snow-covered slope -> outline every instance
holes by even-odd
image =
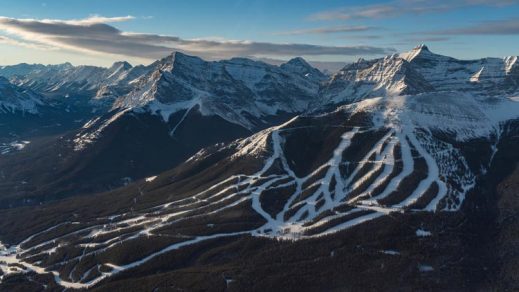
[[[114,99],[129,92],[132,86],[131,83],[150,70],[145,66],[140,66],[132,67],[128,62],[116,62],[111,67],[107,68],[92,66],[73,66],[69,63],[57,65],[48,65],[46,66],[37,64],[33,65],[24,64],[0,67],[0,75],[10,79],[12,83],[22,87],[29,88],[40,93],[54,97],[63,98],[73,97],[71,98],[84,97],[91,100],[94,105],[104,104],[110,107]]]
[[[298,75],[302,75],[307,78],[312,79],[319,82],[321,81],[325,81],[328,77],[323,73],[319,70],[313,67],[307,62],[302,58],[296,57],[283,64],[280,65],[280,68],[288,72]]]
[[[308,104],[317,96],[319,89],[319,82],[324,78],[322,74],[311,67],[301,59],[293,60],[279,67],[260,62],[242,58],[213,62],[206,61],[177,52],[153,64],[154,70],[137,82],[135,88],[127,95],[116,100],[115,107],[124,108],[141,109],[161,114],[166,122],[172,113],[197,106],[203,115],[217,115],[229,121],[251,129],[255,127],[255,123],[264,116],[273,115],[283,112],[294,113],[300,113],[307,109]]]
[[[40,64],[33,64],[21,63],[21,64],[2,66],[0,66],[0,75],[7,78],[11,78],[17,76],[24,76],[35,72],[48,70],[49,67],[58,67],[56,66],[47,66]],[[68,63],[63,64],[58,66],[62,67],[63,69],[72,65]]]
[[[389,95],[410,94],[433,91],[432,85],[427,82],[422,75],[412,68],[412,66],[405,60],[394,55],[383,58],[367,61],[361,58],[355,63],[348,65],[332,76],[331,80],[325,85],[321,91],[322,98],[321,102],[334,104],[355,101],[363,98],[381,95]]]
[[[18,112],[35,114],[38,113],[38,106],[43,104],[40,96],[32,91],[27,89],[24,89],[12,84],[5,78],[0,76],[0,113],[11,113]]]
[[[463,91],[467,90],[479,92],[483,94],[498,94],[504,92],[517,92],[518,88],[518,76],[519,64],[517,61],[517,56],[506,57],[502,59],[496,58],[485,58],[477,60],[460,60],[453,58],[432,53],[426,45],[419,45],[409,52],[400,54],[399,57],[404,59],[431,84],[434,86],[437,91],[443,91],[454,90]]]
[[[332,77],[322,89],[320,94],[322,98],[321,103],[329,104],[346,103],[369,97],[384,95],[400,95],[415,94],[427,92],[443,92],[450,91],[465,92],[469,91],[476,95],[487,96],[509,95],[519,92],[519,64],[516,57],[507,57],[502,59],[494,58],[486,58],[478,60],[461,60],[432,53],[426,45],[421,45],[408,52],[368,61],[361,59],[355,63],[346,66]]]

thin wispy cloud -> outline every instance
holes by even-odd
[[[434,36],[427,36],[425,37],[416,37],[406,38],[402,40],[403,42],[408,43],[419,43],[434,42],[438,42],[449,41],[450,39],[449,37],[439,36],[438,37]]]
[[[318,34],[331,34],[344,33],[359,32],[363,32],[373,30],[378,28],[371,26],[353,26],[341,25],[343,26],[324,27],[308,29],[293,30],[289,31],[279,32],[275,33],[275,35],[297,35]]]
[[[276,43],[239,40],[205,39],[186,39],[175,36],[124,32],[107,23],[127,21],[134,19],[132,16],[110,17],[93,16],[88,18],[71,20],[43,19],[21,19],[5,17],[0,17],[0,30],[15,37],[26,45],[42,45],[62,49],[92,53],[111,54],[150,59],[156,59],[164,56],[175,50],[212,59],[226,58],[236,56],[319,56],[330,55],[341,56],[380,55],[393,52],[394,49],[368,46],[330,46],[306,44]]]
[[[473,6],[486,6],[501,7],[515,4],[519,4],[519,0],[454,0],[446,1],[400,0],[384,4],[367,5],[335,9],[316,13],[309,17],[313,20],[340,20],[363,19],[369,19],[392,18],[407,14],[420,14],[441,12]]]
[[[46,21],[51,23],[54,22],[60,23],[61,22],[66,24],[77,25],[89,25],[107,23],[111,23],[124,22],[135,19],[135,17],[130,15],[126,16],[114,17],[105,17],[97,15],[94,15],[84,19],[70,20],[41,20],[44,22]]]
[[[513,19],[509,19],[483,22],[472,25],[459,28],[453,28],[451,29],[426,32],[426,34],[433,35],[519,35],[519,18],[515,18]]]
[[[54,50],[57,48],[49,47],[51,46],[39,45],[34,43],[30,43],[16,40],[5,36],[0,36],[0,44],[6,44],[11,45],[24,47],[33,49],[44,50]]]
[[[359,35],[357,36],[349,36],[349,38],[362,39],[370,40],[381,39],[384,37],[380,35]]]

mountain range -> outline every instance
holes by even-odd
[[[73,289],[204,290],[427,290],[512,290],[517,287],[517,201],[519,129],[519,63],[516,57],[460,60],[431,52],[424,44],[407,52],[348,64],[332,75],[324,74],[299,57],[278,66],[244,58],[210,61],[176,52],[145,67],[118,61],[109,68],[66,64],[0,66],[0,183],[0,289],[29,291]]]

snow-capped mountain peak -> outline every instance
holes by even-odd
[[[411,51],[403,53],[400,54],[399,57],[406,60],[410,62],[414,59],[417,58],[422,58],[426,59],[429,58],[433,58],[440,55],[433,54],[425,44],[421,44],[412,49]]]
[[[280,68],[289,72],[296,74],[301,74],[308,78],[311,78],[318,81],[323,81],[327,78],[325,74],[310,65],[307,61],[300,57],[296,57],[281,65]]]
[[[119,62],[114,62],[112,66],[110,68],[111,71],[124,70],[128,70],[132,68],[133,66],[129,63],[125,61],[117,61]]]
[[[287,62],[284,64],[291,65],[302,67],[306,67],[307,68],[312,67],[303,59],[305,58],[300,57],[296,57],[291,59]]]
[[[406,60],[402,59],[395,55],[394,55],[383,58],[384,59],[374,64],[373,66],[362,71],[356,76],[356,81],[371,82],[375,82],[375,86],[372,90],[378,90],[382,89],[391,94],[405,94],[425,92],[432,90],[432,86],[429,85],[419,73],[414,70]]]
[[[364,98],[376,96],[414,94],[433,91],[434,87],[405,59],[398,55],[394,54],[380,59],[370,60],[360,59],[356,62],[346,66],[332,77],[332,79],[321,89],[322,103],[327,104],[340,104],[360,100]]]
[[[92,101],[91,105],[96,107],[101,104],[105,108],[107,103],[113,102],[115,97],[126,94],[130,89],[130,83],[148,70],[145,66],[132,67],[129,62],[115,62],[111,67],[107,68],[92,66],[74,66],[69,63],[65,63],[56,65],[26,64],[22,64],[10,66],[5,66],[0,68],[0,75],[10,79],[12,83],[49,96],[55,101],[60,96],[76,96],[69,101],[82,103],[81,99],[84,101]],[[99,102],[106,99],[107,101]]]
[[[178,51],[176,51],[164,58],[151,65],[159,66],[155,68],[165,71],[170,71],[174,70],[174,67],[179,66],[195,66],[203,64],[205,61],[200,58],[195,56],[191,56]]]
[[[439,91],[451,91],[456,90],[478,92],[481,94],[499,95],[505,92],[510,93],[519,91],[519,72],[516,55],[504,58],[486,58],[474,60],[459,60],[454,58],[433,53],[425,45],[421,45],[408,52],[398,55],[409,62],[415,70],[421,74],[425,79]]]
[[[166,122],[170,115],[178,111],[193,108],[196,104],[201,113],[207,115],[217,115],[228,121],[251,129],[261,117],[275,114],[279,111],[294,113],[299,113],[306,110],[308,103],[318,94],[319,84],[324,75],[301,58],[292,60],[278,67],[261,62],[243,58],[236,58],[220,61],[206,61],[198,57],[190,56],[180,52],[175,52],[170,55],[152,64],[153,71],[141,78],[135,88],[127,95],[118,99],[115,104],[115,108],[129,108],[144,107],[161,114]]]

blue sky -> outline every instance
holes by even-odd
[[[406,50],[424,42],[435,52],[463,59],[469,59],[490,56],[500,57],[519,54],[519,0],[460,0],[442,1],[406,0],[384,1],[247,0],[205,1],[200,0],[182,1],[149,0],[145,1],[93,0],[51,1],[3,0],[0,15],[0,65],[20,63],[58,63],[69,61],[75,64],[93,64],[106,66],[117,60],[125,59],[133,63],[148,63],[174,50],[202,56],[207,59],[219,59],[234,56],[243,56],[283,60],[300,55],[310,60],[328,62],[349,62],[360,57],[371,58]]]

